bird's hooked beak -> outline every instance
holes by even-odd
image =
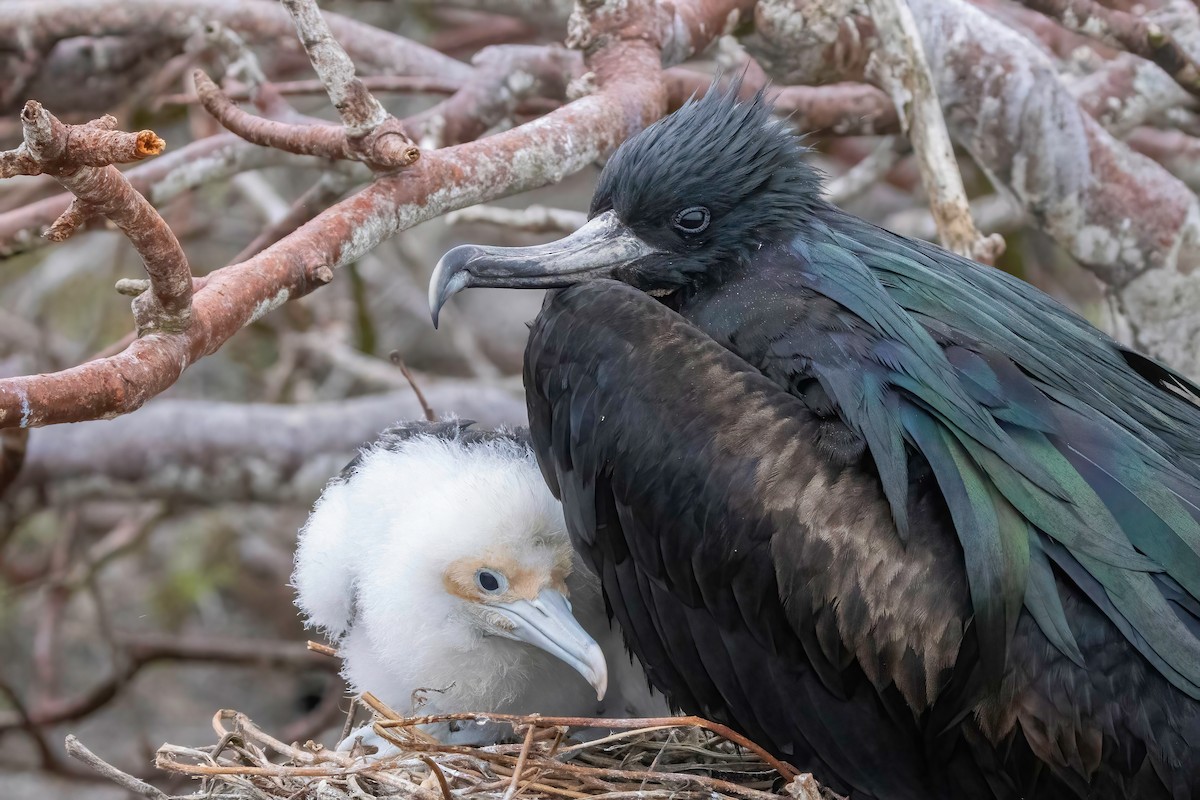
[[[544,589],[532,600],[517,600],[491,605],[491,609],[505,617],[513,626],[509,629],[500,629],[501,634],[540,648],[564,662],[581,674],[596,691],[598,700],[602,700],[606,692],[608,676],[606,660],[600,647],[573,616],[569,602],[559,591]]]
[[[446,253],[435,267],[429,287],[429,300],[433,325],[437,328],[439,312],[449,298],[466,288],[562,288],[591,279],[609,277],[616,268],[658,251],[636,235],[610,210],[600,214],[566,237],[546,244],[524,247],[494,247],[474,245],[459,246]]]

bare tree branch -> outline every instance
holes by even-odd
[[[115,35],[124,36],[139,35],[155,40],[166,38],[181,41],[192,33],[191,18],[216,21],[233,30],[250,44],[268,44],[277,47],[295,41],[294,21],[277,0],[9,0],[0,19],[0,50],[41,56],[57,42],[74,37]],[[383,74],[428,75],[445,80],[466,81],[473,72],[470,67],[433,49],[382,29],[336,14],[325,14],[331,32],[362,69]]]
[[[907,4],[902,0],[868,0],[880,42],[867,65],[867,73],[890,94],[900,114],[901,125],[911,140],[941,242],[949,249],[983,263],[992,264],[1004,251],[1004,239],[997,234],[981,236],[971,217],[966,193],[921,41],[920,33]]]
[[[114,767],[98,757],[81,743],[74,735],[68,735],[65,740],[66,751],[71,757],[80,761],[105,778],[115,783],[130,792],[154,800],[168,800],[168,796],[163,792],[147,783]]]
[[[29,435],[28,429],[6,429],[0,432],[0,498],[10,486],[15,481],[23,466],[26,454]]]
[[[152,206],[112,164],[137,160],[160,153],[166,144],[150,130],[134,134],[115,131],[116,120],[109,116],[82,126],[66,126],[35,101],[28,102],[21,116],[26,140],[19,149],[0,155],[0,164],[11,165],[11,169],[0,166],[0,178],[16,173],[52,175],[77,198],[45,235],[56,241],[64,240],[90,212],[104,215],[120,228],[138,250],[150,279],[150,292],[138,310],[139,331],[182,330],[188,326],[193,283],[187,260],[176,237]]]
[[[742,97],[747,98],[763,88],[779,114],[786,116],[795,128],[803,132],[828,131],[838,135],[879,135],[899,132],[899,120],[895,106],[887,95],[875,87],[860,83],[836,83],[825,86],[770,86],[755,78],[762,71],[752,69],[746,72],[742,87]],[[713,81],[710,75],[682,67],[674,67],[666,72],[671,108],[677,108],[693,95],[704,96]],[[742,74],[735,67],[730,74]]]
[[[181,661],[217,663],[225,665],[337,671],[337,663],[319,654],[311,652],[300,642],[276,642],[216,637],[180,637],[157,634],[122,635],[117,638],[123,657],[113,674],[99,682],[89,690],[70,698],[57,698],[27,710],[25,720],[20,714],[0,712],[0,732],[31,726],[38,728],[80,719],[107,705],[145,666],[162,661]]]
[[[830,200],[837,204],[843,204],[852,200],[864,192],[880,179],[905,155],[911,152],[911,145],[900,137],[890,136],[882,139],[870,154],[841,175],[829,182],[827,192]]]
[[[742,40],[749,53],[774,80],[784,84],[817,85],[848,81],[865,81],[866,64],[871,52],[868,45],[874,38],[874,25],[871,19],[860,14],[856,0],[759,0],[754,9],[755,32]]]
[[[389,116],[382,106],[370,93],[356,75],[354,64],[341,46],[334,38],[314,0],[282,0],[284,6],[292,16],[301,43],[351,138],[365,137],[385,121]]]
[[[299,230],[246,262],[214,271],[194,298],[192,322],[185,332],[155,332],[134,341],[124,353],[52,374],[0,380],[0,427],[35,426],[129,413],[174,382],[190,363],[213,352],[236,331],[290,299],[294,299],[329,281],[332,270],[362,256],[386,237],[446,211],[553,182],[588,165],[642,125],[664,113],[666,96],[660,66],[691,55],[750,4],[745,0],[698,0],[695,5],[677,5],[671,10],[646,2],[621,6],[621,14],[603,5],[575,29],[578,39],[593,47],[589,60],[600,90],[533,122],[486,139],[431,153],[397,177],[386,177],[316,217]]]
[[[25,464],[6,496],[6,503],[20,509],[24,492],[35,493],[59,504],[90,498],[156,498],[205,503],[217,496],[229,501],[262,501],[311,504],[331,475],[339,471],[359,446],[374,439],[382,429],[398,421],[422,417],[423,410],[395,368],[383,361],[381,365],[394,375],[387,393],[325,403],[286,405],[180,400],[159,400],[149,404],[135,416],[41,429],[30,440]],[[420,377],[429,405],[442,413],[475,420],[486,426],[525,425],[525,406],[519,394],[476,382]]]
[[[322,210],[345,193],[354,182],[347,176],[334,173],[326,173],[320,177],[316,183],[299,198],[295,202],[284,216],[269,225],[231,260],[236,263],[246,260],[288,235],[317,215]],[[332,271],[326,276],[332,281]]]
[[[341,117],[350,149],[373,168],[382,171],[407,166],[418,158],[419,152],[398,121],[388,113],[358,78],[352,61],[333,35],[314,0],[283,0],[284,5],[292,16],[301,42],[319,78],[325,86],[331,101]]]
[[[536,233],[572,233],[588,221],[586,213],[564,209],[550,208],[535,204],[522,209],[511,209],[487,205],[476,205],[446,214],[446,222],[450,225],[479,222]]]
[[[1020,0],[1024,5],[1054,19],[1067,29],[1121,49],[1155,63],[1190,93],[1200,95],[1200,67],[1185,50],[1176,43],[1170,32],[1153,22],[1126,12],[1110,8],[1092,0]]]
[[[349,135],[348,129],[333,125],[301,125],[282,122],[252,115],[236,106],[201,69],[192,73],[200,104],[226,128],[249,142],[298,154],[331,159],[358,160],[379,171],[388,171],[411,164],[417,159],[418,150],[393,118],[388,130],[376,129],[378,135],[355,139]]]
[[[1171,172],[1195,191],[1200,192],[1200,138],[1189,136],[1179,131],[1172,131],[1143,127],[1133,132],[1126,141],[1132,148],[1162,164]]]
[[[271,148],[253,145],[230,132],[202,139],[124,172],[132,187],[157,207],[188,191],[211,182],[221,181],[250,170],[283,165],[325,170],[351,167],[363,171],[363,180],[369,176],[364,167],[354,164],[332,165],[325,159],[296,155]],[[0,213],[0,258],[25,252],[50,242],[41,237],[42,232],[68,210],[74,199],[70,193],[63,193],[5,213]],[[104,217],[91,214],[80,226],[89,226]]]
[[[568,83],[582,72],[583,62],[579,53],[556,46],[505,45],[484,48],[471,60],[476,70],[475,76],[449,98],[430,109],[413,117],[412,124],[426,147],[433,148],[474,139],[513,115],[524,101],[532,97],[550,98],[557,101],[566,100]]]
[[[1133,55],[1122,53],[1091,74],[1071,84],[1070,88],[1084,110],[1116,136],[1122,136],[1137,126],[1146,124],[1170,109],[1197,107],[1197,98],[1184,90],[1156,65]]]
[[[1138,346],[1192,375],[1200,374],[1200,319],[1190,312],[1200,301],[1200,275],[1196,270],[1200,241],[1200,201],[1181,181],[1112,137],[1082,109],[1062,83],[1050,58],[1029,39],[962,0],[909,0],[935,82],[951,134],[975,159],[994,183],[1014,195],[1031,219],[1118,294]],[[858,78],[852,70],[865,63],[875,29],[851,13],[849,4],[835,10],[830,3],[818,7],[775,0],[761,0],[756,15],[756,37],[751,42],[786,80],[799,81],[801,69],[815,69],[817,78],[829,73],[828,59],[850,66],[844,77]]]
[[[370,91],[376,93],[400,93],[450,95],[462,88],[463,83],[434,77],[381,75],[377,76],[363,76],[358,79]],[[318,79],[280,81],[271,83],[273,90],[282,96],[294,96],[328,94],[324,84]],[[160,97],[157,102],[157,106],[182,105],[197,102],[194,94],[174,94]],[[235,90],[227,88],[226,95],[232,100],[238,102],[252,100],[248,86]]]
[[[971,213],[981,230],[1005,233],[1020,227],[1027,220],[1022,208],[1015,200],[1002,194],[990,194],[971,201]],[[891,214],[884,218],[881,224],[889,230],[909,236],[929,240],[936,238],[937,232],[936,223],[927,208],[913,208]]]

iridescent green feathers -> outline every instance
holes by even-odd
[[[896,236],[830,208],[822,224],[811,226],[792,243],[808,285],[866,321],[879,336],[866,357],[810,367],[838,404],[843,419],[867,441],[902,536],[906,528],[907,462],[902,444],[915,449],[930,463],[964,551],[983,662],[993,680],[1001,678],[1006,649],[1022,607],[1027,608],[1050,640],[1074,662],[1082,659],[1051,578],[1051,569],[1090,576],[1081,587],[1129,639],[1176,687],[1200,698],[1200,618],[1169,597],[1161,573],[1193,599],[1200,596],[1200,469],[1197,458],[1200,409],[1175,391],[1154,385],[1132,368],[1116,344],[1036,290],[999,272]],[[1177,377],[1158,364],[1163,380]]]

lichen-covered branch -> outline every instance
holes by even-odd
[[[1030,218],[1114,291],[1137,345],[1191,375],[1200,374],[1200,319],[1192,312],[1200,303],[1200,203],[1187,186],[1158,165],[1117,140],[1083,110],[1061,80],[1053,61],[1036,43],[963,0],[907,0],[917,24],[951,137],[971,154],[995,184],[1013,195]],[[830,74],[829,60],[847,66],[843,77],[859,78],[854,70],[868,59],[875,28],[852,13],[852,5],[760,0],[751,49],[778,70],[777,80],[801,81],[807,68],[817,79]]]
[[[334,270],[362,256],[388,236],[444,212],[554,182],[594,162],[637,129],[665,113],[666,93],[660,70],[703,47],[749,4],[743,0],[699,0],[693,5],[676,4],[672,12],[645,0],[623,4],[620,15],[603,6],[587,24],[592,46],[587,65],[595,73],[598,91],[511,131],[428,154],[399,175],[386,177],[322,213],[297,231],[249,260],[212,272],[194,298],[191,324],[185,332],[154,332],[135,341],[123,353],[56,373],[0,380],[0,427],[27,427],[113,416],[134,410],[173,383],[189,364],[215,351],[239,329],[286,302],[330,281]]]
[[[818,85],[846,81],[865,81],[866,64],[871,52],[868,45],[874,38],[874,25],[870,17],[860,14],[857,0],[759,0],[754,9],[754,33],[742,40],[748,51],[769,76],[782,84]]]
[[[296,155],[276,149],[253,145],[230,132],[202,139],[127,170],[123,174],[134,189],[158,207],[186,192],[209,183],[228,179],[243,172],[270,167],[289,166],[323,170],[354,168],[363,172],[364,181],[369,176],[364,167],[354,163],[331,164],[328,160]],[[0,259],[31,250],[49,243],[40,234],[66,212],[74,199],[70,193],[62,193],[11,211],[0,213]],[[90,227],[103,217],[89,211],[87,217],[79,222],[78,228]]]
[[[965,189],[916,23],[905,0],[868,0],[879,42],[867,65],[867,72],[891,97],[900,115],[901,125],[911,140],[941,243],[950,250],[990,265],[1004,252],[1004,239],[997,234],[984,237],[977,230],[971,216]]]
[[[785,116],[796,130],[804,132],[828,131],[837,135],[881,135],[899,132],[899,118],[895,107],[888,96],[876,87],[861,83],[844,82],[821,86],[782,86],[768,85],[754,78],[759,71],[748,71],[742,78],[742,96],[747,98],[763,88],[779,114]],[[703,96],[712,84],[712,76],[677,66],[666,72],[671,108],[677,108],[692,96]]]
[[[1200,374],[1200,321],[1192,311],[1200,297],[1200,283],[1195,270],[1200,261],[1200,201],[1177,177],[1112,137],[1079,107],[1057,76],[1050,60],[1027,40],[960,0],[911,0],[920,21],[926,48],[938,78],[953,135],[997,183],[1013,193],[1038,225],[1056,239],[1118,295],[1137,345],[1190,374]],[[990,65],[985,72],[966,64],[966,57]]]
[[[1200,192],[1200,138],[1189,136],[1180,131],[1172,131],[1146,127],[1135,130],[1126,140],[1133,149],[1153,159],[1163,165],[1174,175],[1184,182],[1196,192]]]
[[[565,100],[569,83],[582,72],[583,62],[580,53],[555,46],[502,45],[483,48],[472,60],[476,74],[449,98],[412,118],[411,126],[426,146],[432,148],[468,141],[481,135],[494,126],[512,117],[523,101],[533,97],[548,98],[557,101]]]
[[[284,6],[292,16],[301,43],[351,138],[365,137],[388,118],[387,112],[365,87],[356,74],[354,64],[334,37],[314,0],[282,0]]]
[[[1199,102],[1196,97],[1187,93],[1160,68],[1144,59],[1128,54],[1119,54],[1096,71],[1072,83],[1069,87],[1083,109],[1114,135],[1121,136],[1138,126],[1149,123],[1169,109],[1195,108]]]
[[[374,169],[382,171],[408,166],[419,157],[419,150],[403,129],[400,123],[386,111],[356,75],[353,62],[335,38],[314,0],[283,0],[284,5],[292,16],[302,45],[342,120],[349,150]]]
[[[45,235],[56,242],[66,238],[90,214],[102,214],[122,230],[139,252],[151,281],[147,301],[140,305],[138,323],[140,331],[183,330],[188,325],[192,295],[192,279],[187,260],[176,237],[145,197],[136,191],[113,164],[140,160],[159,153],[166,145],[151,130],[128,134],[114,130],[117,121],[109,116],[84,125],[65,125],[35,101],[28,102],[21,115],[25,142],[15,151],[0,156],[0,178],[17,174],[47,174],[54,177],[77,198]]]
[[[277,0],[8,0],[0,17],[0,52],[8,51],[39,59],[51,51],[56,43],[75,37],[130,36],[143,37],[143,44],[165,40],[182,43],[193,31],[192,19],[215,21],[233,30],[250,44],[279,47],[296,42],[293,19]],[[333,34],[360,68],[381,74],[426,75],[463,82],[473,73],[468,65],[409,39],[339,14],[324,14]]]
[[[404,132],[398,120],[388,116],[382,124],[363,137],[352,137],[347,128],[333,125],[300,125],[255,116],[241,109],[200,69],[193,73],[197,95],[203,107],[226,128],[249,142],[298,154],[324,158],[361,161],[374,170],[385,172],[410,165],[417,159],[419,151]]]
[[[1109,7],[1094,0],[1020,0],[1024,5],[1054,19],[1066,28],[1151,61],[1173,78],[1179,85],[1192,94],[1200,95],[1200,67],[1176,41],[1168,30],[1154,22],[1130,13]]]

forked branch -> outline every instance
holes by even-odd
[[[242,110],[200,69],[193,73],[198,98],[205,109],[228,129],[249,141],[295,153],[362,162],[377,172],[388,172],[411,165],[419,156],[419,149],[405,131],[401,122],[388,113],[357,76],[352,60],[334,37],[314,0],[282,0],[292,17],[301,42],[329,97],[342,119],[343,126],[297,125],[256,117]]]
[[[140,332],[184,330],[189,323],[192,297],[192,277],[185,254],[171,229],[148,201],[129,182],[112,164],[134,162],[162,152],[166,144],[150,130],[128,133],[115,130],[116,120],[109,115],[81,126],[64,124],[35,101],[29,101],[20,116],[25,140],[17,149],[0,154],[0,177],[43,174],[52,176],[77,198],[43,235],[56,242],[68,238],[89,216],[99,213],[109,218],[128,237],[140,255],[151,281],[147,299],[134,305]]]

